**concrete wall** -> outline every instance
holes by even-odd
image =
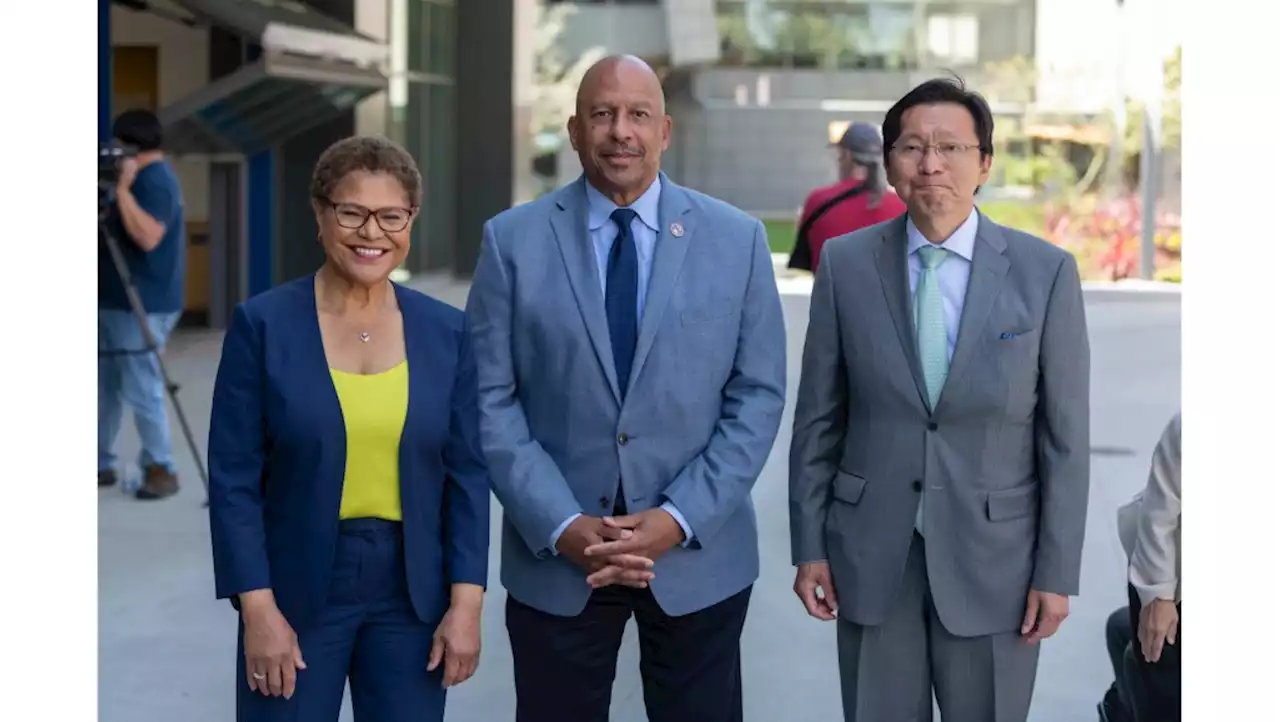
[[[717,24],[715,0],[661,0],[666,22],[666,39],[669,48],[668,61],[672,67],[683,67],[714,62],[720,60],[720,39]]]
[[[648,58],[666,57],[669,50],[665,18],[661,7],[656,3],[633,5],[574,5],[568,13],[556,44],[566,58],[574,58],[600,47],[608,48],[609,53],[626,53]]]
[[[768,216],[794,216],[808,191],[836,180],[834,153],[828,146],[829,124],[855,120],[879,123],[883,114],[842,112],[816,109],[701,107],[691,104],[680,104],[672,108],[674,123],[672,149],[664,165],[674,180],[722,199],[744,209]]]
[[[711,62],[719,60],[719,36],[716,24],[714,0],[656,0],[651,3],[623,3],[575,4],[556,43],[567,57],[574,57],[598,47],[607,47],[610,53],[626,53],[676,66],[683,66]]]
[[[209,32],[205,29],[188,27],[148,13],[138,13],[113,4],[111,11],[113,46],[153,45],[158,47],[159,83],[159,107],[165,107],[207,84],[209,69]],[[207,158],[192,156],[171,159],[182,183],[187,221],[207,221],[209,214],[209,167]],[[117,114],[126,108],[117,108],[112,111]]]

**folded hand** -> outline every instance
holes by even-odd
[[[652,569],[653,561],[643,556],[629,553],[621,553],[609,555],[587,555],[586,549],[610,541],[627,541],[633,537],[633,530],[614,524],[606,524],[602,518],[583,516],[577,518],[565,529],[557,543],[557,550],[588,572],[588,582],[595,588],[616,584],[639,588],[644,588],[653,577]]]
[[[650,566],[661,555],[683,541],[684,533],[678,522],[666,511],[660,508],[654,508],[640,513],[618,517],[606,517],[602,520],[604,527],[621,533],[615,540],[603,540],[584,548],[584,555],[589,559],[607,559],[610,565],[591,573],[587,582],[596,588],[610,584],[620,575],[625,578],[627,574],[625,569],[621,571],[611,568],[621,566],[618,560],[643,559],[648,561]]]

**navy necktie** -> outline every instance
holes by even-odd
[[[638,333],[637,305],[639,273],[637,251],[630,224],[637,215],[635,211],[627,208],[620,208],[613,211],[610,219],[619,227],[609,255],[606,279],[606,310],[612,348],[619,387],[624,399],[626,393],[635,353]]]

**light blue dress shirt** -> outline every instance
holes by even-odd
[[[661,180],[656,178],[650,186],[629,208],[637,213],[631,224],[631,230],[636,247],[638,264],[637,320],[642,319],[655,252],[659,236],[659,203],[661,192]],[[611,248],[620,231],[610,217],[618,206],[587,182],[588,211],[587,226],[597,263],[597,269],[602,296],[606,293],[608,260]],[[685,539],[682,545],[687,546],[693,539],[692,531],[683,515],[668,501],[660,506],[675,519],[684,532]],[[556,543],[570,523],[579,517],[581,513],[568,517],[553,533],[550,542],[550,549],[557,554]],[[619,379],[620,384],[628,383],[626,379]]]
[[[962,225],[939,246],[949,251],[951,255],[938,270],[938,279],[943,298],[943,312],[947,335],[947,356],[949,361],[954,355],[971,269],[979,221],[976,206]],[[908,271],[910,290],[913,302],[921,274],[922,262],[917,251],[930,243],[908,217],[907,223],[908,253]]]

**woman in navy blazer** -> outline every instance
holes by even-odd
[[[326,260],[319,272],[256,296],[237,307],[226,336],[214,389],[209,441],[210,516],[217,597],[230,599],[240,614],[237,721],[338,720],[345,683],[349,680],[355,717],[360,722],[437,722],[443,719],[446,688],[469,678],[479,662],[481,605],[487,577],[490,488],[478,441],[477,380],[464,313],[390,281],[388,276],[405,258],[423,181],[408,152],[384,138],[357,137],[338,142],[321,155],[310,188]]]

